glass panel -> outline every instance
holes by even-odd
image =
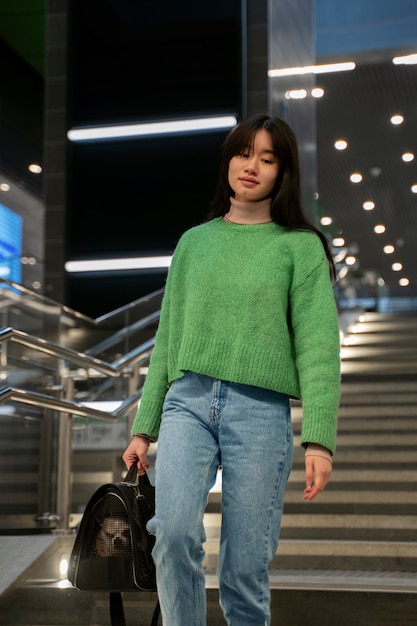
[[[3,334],[8,326],[24,334],[15,333],[12,341],[9,333],[0,343],[0,388],[10,388],[89,405],[109,413],[108,420],[72,417],[72,473],[66,488],[71,489],[70,510],[74,525],[91,495],[100,484],[120,479],[124,470],[121,455],[129,438],[130,424],[136,409],[136,404],[128,415],[112,419],[111,412],[140,388],[143,378],[137,368],[129,363],[114,376],[94,370],[83,355],[114,366],[120,358],[143,344],[149,343],[148,357],[157,326],[163,290],[151,294],[96,320],[89,318],[22,286],[3,280],[0,284],[0,311]],[[31,527],[40,529],[56,524],[57,490],[64,488],[57,473],[59,456],[65,455],[68,442],[59,438],[59,431],[67,419],[67,413],[7,400],[0,403],[0,445],[2,473],[0,484],[2,503],[0,510],[0,527]],[[36,344],[24,345],[18,341],[21,336],[27,344],[34,336]],[[62,347],[75,351],[62,353]]]

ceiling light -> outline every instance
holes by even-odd
[[[399,125],[403,123],[404,119],[404,117],[400,114],[396,114],[392,116],[391,116],[390,120],[393,125]]]
[[[413,184],[411,187],[411,191],[414,193],[417,193],[417,184]]]
[[[389,244],[384,246],[383,250],[385,254],[391,254],[395,251],[395,247],[393,245]]]
[[[144,123],[98,127],[80,128],[72,129],[68,131],[67,136],[70,141],[80,141],[131,137],[140,136],[175,134],[211,130],[224,130],[232,128],[237,124],[237,120],[235,116],[231,115],[225,116],[216,116],[204,118],[195,118],[165,121],[150,123]]]
[[[115,271],[146,269],[169,268],[172,256],[156,256],[154,257],[143,257],[119,259],[105,259],[78,261],[69,261],[65,263],[65,268],[68,273],[80,272]]]
[[[379,224],[374,227],[374,232],[377,234],[381,234],[385,232],[386,231],[386,227],[382,224]]]
[[[374,166],[369,169],[369,171],[370,175],[375,178],[377,178],[381,175],[382,171],[382,168],[378,166]]]
[[[344,150],[346,149],[348,145],[347,141],[343,139],[338,139],[340,140],[335,141],[334,145],[335,149],[340,150]]]
[[[402,154],[402,160],[405,162],[410,162],[414,160],[414,154],[410,152],[405,152],[407,153]]]
[[[321,98],[324,96],[325,92],[323,88],[319,87],[316,87],[311,90],[311,95],[315,98]]]
[[[356,257],[354,256],[347,256],[345,261],[346,265],[351,266],[353,266],[356,262]]]
[[[0,186],[0,190],[3,191],[9,191],[10,189],[10,185],[7,183],[1,183]]]
[[[341,247],[345,245],[345,240],[341,237],[337,238],[334,238],[332,242],[333,246],[336,247]]]
[[[36,174],[40,174],[42,171],[42,167],[38,164],[32,163],[28,165],[28,170],[32,173]]]
[[[401,278],[399,281],[400,286],[408,286],[410,282],[408,278],[404,277],[405,278]]]
[[[392,59],[392,63],[396,65],[404,64],[407,65],[417,64],[417,54],[413,53],[408,55],[395,57]]]
[[[392,270],[397,272],[402,270],[403,266],[400,262],[396,262],[392,264]]]
[[[272,69],[268,71],[268,76],[272,78],[275,77],[289,76],[309,74],[316,74],[338,72],[343,71],[347,71],[355,69],[356,65],[354,62],[343,62],[337,63],[320,65],[302,66],[282,68]]]
[[[320,222],[323,226],[327,226],[331,225],[333,221],[331,217],[327,216],[323,216],[320,220]]]
[[[307,91],[304,89],[293,89],[295,90],[290,90],[285,93],[286,100],[287,99],[303,99],[307,97]]]
[[[363,178],[361,174],[359,172],[355,172],[350,175],[350,179],[352,183],[357,183],[361,182]]]
[[[369,211],[373,210],[375,207],[375,203],[372,201],[365,201],[362,206],[364,210]]]
[[[338,264],[343,262],[347,255],[347,249],[343,247],[339,253],[335,255],[334,260],[335,263]]]

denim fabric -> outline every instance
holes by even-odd
[[[277,549],[283,505],[284,491],[291,467],[293,442],[288,396],[251,386],[222,381],[191,372],[187,373],[171,385],[165,400],[156,461],[156,515],[148,524],[148,530],[157,536],[153,554],[156,565],[158,590],[164,626],[204,626],[206,622],[206,596],[203,564],[205,535],[203,519],[209,491],[215,481],[218,467],[222,465],[222,520],[219,559],[219,581],[220,603],[228,626],[268,626],[270,622],[270,598],[268,566]]]

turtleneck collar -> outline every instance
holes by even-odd
[[[259,223],[267,223],[271,221],[270,214],[271,198],[267,198],[259,201],[248,202],[237,200],[233,197],[230,197],[230,218],[229,213],[223,218],[227,221],[234,223],[254,224]],[[247,214],[249,216],[252,214],[255,218],[255,222],[241,222],[237,219],[235,223],[234,213],[238,215],[243,215]],[[263,216],[258,223],[256,220],[256,215]],[[269,215],[268,219],[264,218]]]

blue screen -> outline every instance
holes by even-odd
[[[22,243],[22,225],[23,221],[22,217],[4,205],[0,203],[0,277],[12,281],[19,283],[21,282],[21,265]]]

